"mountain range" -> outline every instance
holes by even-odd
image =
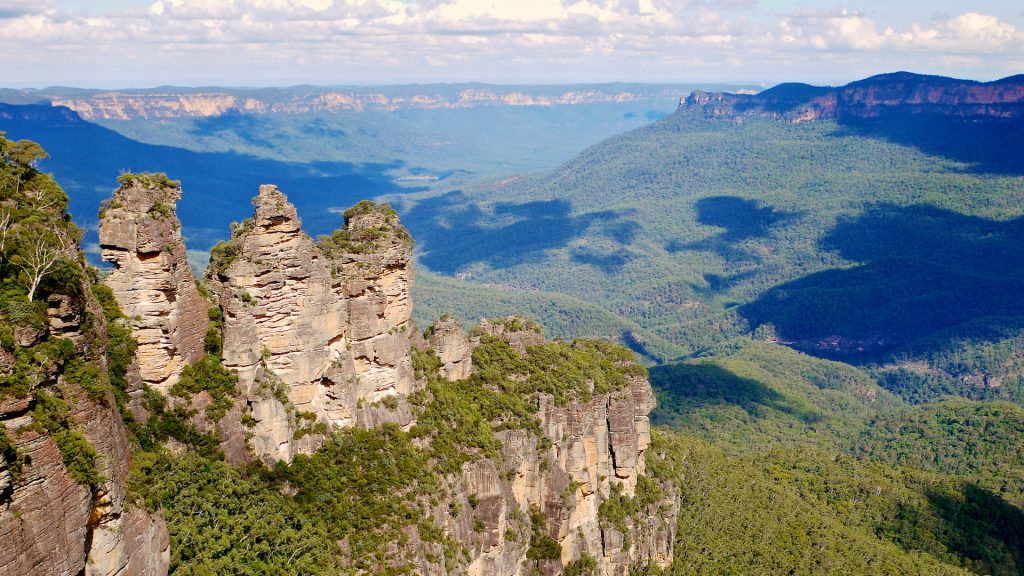
[[[0,141],[0,573],[108,574],[307,573],[622,575],[773,574],[1024,574],[1024,238],[1023,76],[985,83],[896,72],[833,88],[786,84],[755,94],[693,92],[664,116],[644,101],[515,106],[493,102],[461,108],[403,108],[312,112],[263,109],[185,112],[180,103],[215,90],[161,89],[150,114],[142,96],[97,125],[68,107],[25,103],[0,106],[0,131],[43,142]],[[506,167],[446,154],[452,143],[425,152],[400,140],[435,130],[516,160]],[[554,120],[579,130],[569,138],[516,142],[521,135],[551,132]],[[49,95],[107,104],[121,97],[55,88]],[[366,90],[401,100],[422,87]],[[79,254],[83,236],[93,260],[109,263],[99,271]],[[450,88],[446,106],[462,103],[462,86]]]

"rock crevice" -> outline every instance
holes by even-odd
[[[303,434],[300,442],[294,438],[299,429],[295,414],[302,414],[325,430],[356,425],[358,405],[363,401],[374,402],[390,395],[407,396],[414,388],[410,351],[411,241],[391,208],[362,202],[347,213],[345,227],[318,243],[301,231],[301,223],[293,205],[276,187],[265,185],[254,200],[255,215],[233,229],[231,239],[215,248],[205,279],[224,313],[223,362],[239,374],[239,390],[255,422],[250,443],[257,456],[265,461],[290,460],[296,453],[314,451],[324,434]]]

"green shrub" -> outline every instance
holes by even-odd
[[[128,172],[118,176],[117,181],[125,188],[136,186],[148,189],[165,189],[170,188],[175,189],[180,188],[180,181],[174,180],[170,180],[165,173],[160,172],[156,173],[148,172],[136,173]]]
[[[0,458],[2,458],[13,479],[18,480],[21,478],[23,471],[23,462],[13,442],[7,434],[5,426],[0,425]]]
[[[35,405],[32,412],[33,425],[37,431],[48,433],[59,449],[62,455],[62,459],[70,477],[80,484],[94,488],[106,481],[98,469],[98,456],[96,450],[81,433],[71,429],[66,402],[44,390],[37,390],[35,396]]]
[[[212,397],[213,401],[206,409],[206,414],[210,421],[215,423],[219,421],[231,406],[237,393],[236,389],[238,378],[236,373],[223,367],[219,357],[208,354],[195,364],[185,367],[177,383],[171,388],[170,393],[175,396],[184,397],[205,391]]]
[[[221,355],[223,344],[222,334],[223,320],[223,314],[221,310],[218,306],[213,306],[208,309],[209,323],[204,338],[204,350],[206,354],[219,357]]]
[[[106,481],[98,469],[98,456],[95,449],[81,433],[72,430],[64,429],[54,433],[51,437],[60,450],[64,464],[70,477],[80,484],[94,488]]]
[[[145,451],[157,451],[161,449],[161,444],[171,438],[191,448],[204,458],[217,459],[222,458],[219,435],[198,432],[189,422],[193,413],[179,406],[169,410],[165,396],[146,385],[143,389],[143,406],[151,415],[144,426],[134,423],[130,424],[133,434],[141,449]]]
[[[229,269],[231,265],[242,253],[242,247],[241,243],[238,239],[233,237],[232,239],[217,243],[211,250],[209,265],[209,270],[218,275],[223,275]]]
[[[545,533],[543,514],[538,507],[532,506],[530,517],[532,525],[532,533],[529,547],[527,551],[527,558],[537,563],[544,560],[557,560],[561,558],[561,545],[555,540]]]
[[[96,402],[105,401],[109,388],[107,378],[98,365],[90,362],[85,362],[76,358],[70,362],[66,367],[63,375],[66,382],[79,386],[85,391],[89,399]]]
[[[587,553],[583,553],[579,559],[571,562],[564,569],[563,576],[598,576],[598,565],[596,559]]]

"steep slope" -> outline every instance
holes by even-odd
[[[3,288],[0,303],[0,574],[108,575],[121,574],[159,575],[168,573],[168,535],[162,516],[138,509],[127,497],[130,456],[129,433],[120,413],[124,382],[139,376],[127,362],[134,345],[118,323],[116,303],[83,265],[78,244],[82,232],[66,217],[67,195],[49,178],[32,167],[45,152],[34,143],[0,138],[0,282]]]
[[[681,477],[679,523],[673,564],[657,574],[688,575],[715,573],[768,574],[998,574],[1008,576],[1019,574],[1024,561],[1020,528],[1024,523],[1024,513],[992,492],[954,478],[889,467],[814,448],[760,450],[737,456],[684,435],[662,432],[655,435],[652,449],[665,455],[665,467],[653,475]]]
[[[608,103],[626,103],[678,98],[678,94],[693,88],[685,86],[641,84],[551,85],[496,85],[463,83],[459,84],[363,87],[345,86],[328,87],[300,86],[280,88],[187,88],[165,87],[124,91],[79,89],[58,87],[39,90],[0,89],[0,102],[31,104],[45,102],[74,109],[87,119],[125,120],[143,118],[166,118],[219,116],[229,112],[260,114],[305,114],[316,112],[425,110],[446,110],[491,107],[534,107],[573,106]]]
[[[1024,440],[1024,407],[1003,402],[970,402],[957,399],[948,399],[942,401],[883,414],[871,420],[869,426],[851,441],[853,452],[859,456],[883,462],[962,477],[1001,496],[1018,507],[1024,506],[1024,452],[1019,448]]]
[[[760,328],[778,341],[813,354],[856,362],[885,362],[899,350],[920,358],[914,343],[943,338],[952,343],[968,331],[997,346],[1018,322],[1021,278],[1020,230],[1024,166],[1016,151],[1024,142],[1024,126],[1019,118],[962,118],[894,110],[882,118],[825,118],[796,125],[759,114],[715,117],[696,107],[682,107],[672,117],[597,145],[551,173],[503,180],[492,185],[435,197],[394,199],[407,225],[420,241],[421,262],[432,271],[514,291],[560,292],[598,305],[612,315],[638,323],[637,335],[648,342],[668,341],[675,347],[651,348],[662,359],[698,354],[725,340]],[[800,100],[817,90],[782,87]],[[1017,375],[990,374],[1013,386]]]
[[[738,451],[761,450],[768,446],[844,446],[848,438],[857,434],[869,418],[902,406],[897,398],[883,389],[864,371],[842,363],[814,358],[776,344],[738,339],[708,356],[676,364],[661,365],[651,369],[651,381],[660,402],[653,415],[654,422]]]
[[[112,289],[122,309],[131,311],[132,334],[138,343],[137,356],[142,382],[165,394],[176,384],[184,368],[202,358],[207,321],[207,306],[199,294],[188,263],[180,224],[174,211],[181,194],[179,183],[153,177],[127,174],[118,179],[122,184],[101,210],[100,243],[103,259],[114,266],[103,282]]]
[[[411,325],[412,241],[390,207],[363,201],[344,213],[345,226],[315,242],[302,231],[295,208],[275,186],[264,185],[254,199],[255,215],[232,228],[232,238],[215,247],[205,281],[214,303],[203,343],[207,355],[186,365],[168,391],[142,383],[147,421],[136,435],[147,440],[133,475],[134,499],[168,515],[173,571],[226,571],[260,562],[276,568],[295,561],[311,574],[327,571],[464,574],[521,573],[531,567],[549,575],[582,563],[604,574],[626,574],[632,567],[668,564],[675,528],[671,516],[643,514],[609,523],[602,513],[606,503],[645,494],[644,507],[674,509],[671,485],[661,487],[645,476],[650,411],[655,401],[645,373],[627,349],[597,341],[547,344],[537,325],[515,318],[482,323],[470,338],[452,321],[443,321],[420,336]],[[106,252],[122,267],[106,280],[119,287],[128,261],[140,254],[168,255],[160,270],[183,293],[196,288],[192,279],[173,274],[184,263],[180,237],[173,235],[173,205],[181,191],[161,174],[128,174],[104,213],[104,238],[118,236]],[[243,498],[265,499],[269,524],[274,526],[275,553],[204,551],[206,541],[224,542],[249,536],[251,516],[225,524],[207,522],[209,506],[240,511]],[[197,466],[217,472],[212,482],[237,482],[234,470],[217,463],[222,457],[235,466],[259,460],[273,467],[248,467],[253,481],[224,494],[209,494],[210,484],[188,490],[176,480]],[[129,317],[138,316],[155,303],[122,291],[119,296]],[[149,352],[137,358],[143,373],[165,359]],[[315,545],[302,545],[291,538],[296,524],[310,533]],[[156,230],[171,250],[146,251]],[[133,319],[132,331],[143,338],[152,327]],[[167,337],[164,352],[181,352]],[[171,319],[174,310],[165,306],[160,318]],[[179,298],[154,302],[186,305]],[[323,508],[324,499],[346,504]],[[150,215],[157,204],[168,214]]]
[[[662,478],[670,472],[684,478],[674,561],[667,574],[697,574],[726,569],[742,573],[939,573],[1018,574],[1022,565],[1021,479],[1024,468],[1019,449],[1024,440],[1019,407],[1007,403],[952,400],[916,406],[903,405],[876,385],[867,373],[845,364],[813,358],[774,344],[738,341],[716,351],[716,355],[652,369],[651,379],[660,403],[651,420],[659,425],[652,448],[673,464],[666,470],[654,466],[652,476]]]
[[[234,227],[231,239],[215,247],[206,279],[223,313],[223,358],[225,366],[239,374],[239,385],[256,422],[253,431],[257,455],[290,461],[293,451],[291,440],[298,430],[292,411],[312,416],[312,423],[330,429],[355,425],[362,402],[376,402],[388,396],[406,396],[414,390],[409,345],[412,273],[410,260],[413,242],[390,208],[365,202],[345,212],[346,227],[316,244],[303,232],[294,206],[274,186],[262,186],[255,200],[255,216]],[[284,403],[274,394],[260,394],[260,388],[273,388],[281,383],[286,391]],[[307,451],[315,447],[315,435],[303,443]]]
[[[687,107],[698,108],[708,115],[719,117],[766,116],[800,122],[829,118],[850,120],[899,115],[930,115],[963,118],[1019,118],[1024,116],[1024,74],[984,83],[936,76],[928,76],[904,72],[877,75],[836,88],[818,87],[802,84],[782,84],[754,95],[742,94],[695,92],[683,101]]]

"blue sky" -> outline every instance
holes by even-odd
[[[499,83],[636,81],[655,82],[739,81],[769,83],[790,80],[835,84],[886,71],[907,70],[988,80],[1024,72],[1024,4],[1002,0],[865,1],[831,2],[808,0],[33,0],[0,0],[0,83],[7,86],[72,85],[94,87],[143,87],[163,84],[194,85],[371,84],[410,82],[482,81]]]

